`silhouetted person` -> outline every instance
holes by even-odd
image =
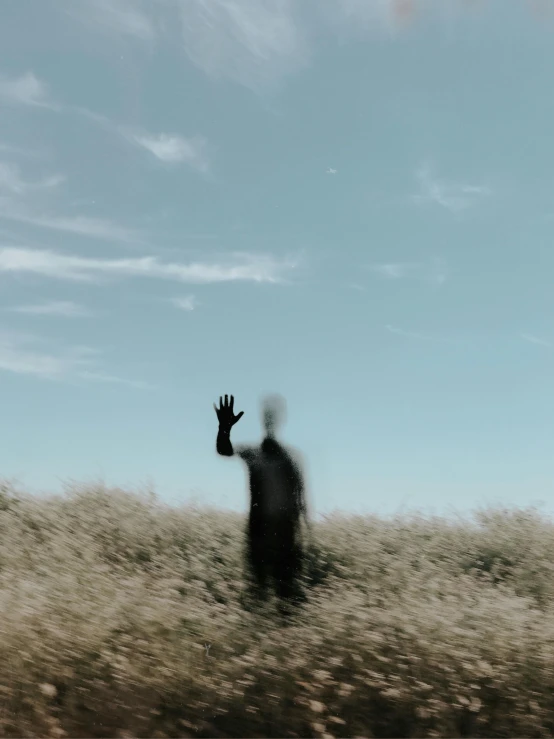
[[[285,400],[279,396],[271,396],[265,399],[262,406],[262,417],[265,435],[260,446],[242,445],[233,448],[230,438],[231,427],[242,417],[243,411],[234,416],[234,397],[226,395],[224,401],[220,396],[220,408],[214,405],[219,421],[219,428],[216,447],[219,454],[225,456],[237,455],[246,463],[249,473],[251,499],[247,530],[247,558],[259,595],[265,596],[269,578],[274,577],[277,596],[288,599],[296,594],[297,578],[302,566],[303,553],[300,528],[301,515],[308,521],[303,478],[298,461],[294,459],[293,453],[278,442],[275,437],[279,425],[284,420]]]

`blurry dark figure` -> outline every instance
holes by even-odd
[[[266,597],[269,578],[273,577],[277,595],[283,600],[290,600],[299,595],[298,576],[302,568],[303,556],[300,521],[302,514],[308,526],[308,520],[303,477],[298,460],[294,458],[293,453],[276,440],[275,435],[285,416],[285,400],[279,396],[269,396],[262,403],[262,419],[265,435],[260,446],[241,445],[233,448],[230,439],[231,428],[242,417],[243,411],[234,416],[234,397],[225,395],[225,401],[220,396],[220,408],[214,405],[219,421],[219,428],[216,447],[219,454],[225,456],[238,455],[248,466],[251,498],[247,532],[247,559],[259,597]]]

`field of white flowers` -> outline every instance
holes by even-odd
[[[413,516],[391,518],[334,516],[315,524],[306,576],[307,600],[295,616],[285,621],[272,604],[246,611],[243,600],[243,517],[212,509],[165,507],[152,495],[91,487],[72,488],[63,496],[44,499],[27,496],[4,484],[0,489],[0,737],[244,737],[553,736],[554,727],[554,523],[536,511],[486,510],[458,522]]]

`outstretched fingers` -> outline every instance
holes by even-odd
[[[219,396],[219,409],[214,402],[214,409],[220,422],[230,423],[231,426],[235,424],[244,414],[244,412],[240,412],[236,417],[234,414],[234,396],[232,395]]]

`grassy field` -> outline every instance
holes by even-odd
[[[102,737],[407,736],[552,736],[554,732],[554,523],[534,511],[483,510],[460,522],[413,516],[385,520],[375,517],[333,516],[315,525],[307,572],[308,599],[297,615],[288,622],[278,615],[274,604],[248,611],[241,605],[243,517],[211,509],[164,507],[154,496],[93,487],[69,489],[64,496],[46,499],[26,497],[5,484],[0,490],[0,736]]]

